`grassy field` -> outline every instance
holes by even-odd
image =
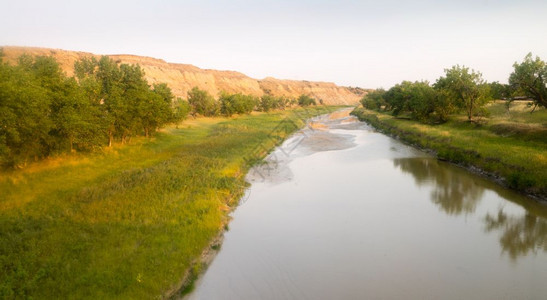
[[[384,132],[396,136],[402,140],[415,145],[435,151],[439,158],[469,167],[473,166],[479,168],[511,188],[545,199],[547,198],[547,109],[538,109],[530,114],[531,108],[526,102],[512,103],[508,111],[503,101],[491,102],[487,107],[489,116],[477,123],[467,122],[465,116],[453,116],[449,122],[438,125],[429,125],[406,119],[394,117],[388,114],[358,108],[353,113],[363,120]]]
[[[146,299],[163,297],[180,282],[183,276],[227,222],[229,210],[236,205],[246,186],[244,178],[250,162],[256,161],[288,135],[304,124],[301,118],[327,112],[317,108],[243,116],[235,118],[206,118],[187,121],[177,127],[166,128],[156,138],[135,140],[130,146],[118,146],[101,153],[52,159],[33,165],[26,169],[0,174],[0,298],[34,298],[38,299],[77,298],[101,299],[105,298]]]

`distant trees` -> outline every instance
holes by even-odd
[[[249,95],[244,95],[239,93],[235,94],[230,94],[223,92],[220,96],[219,100],[220,104],[220,110],[223,115],[227,116],[231,116],[234,114],[248,114],[252,112],[258,103],[258,99],[256,97]]]
[[[387,102],[384,98],[384,96],[386,92],[384,89],[380,88],[380,89],[375,90],[368,93],[360,100],[361,103],[365,108],[373,110],[386,109]]]
[[[462,66],[457,65],[445,70],[445,75],[440,77],[432,86],[426,81],[416,82],[404,81],[394,86],[388,90],[380,89],[367,93],[360,101],[366,109],[389,111],[396,116],[402,114],[424,122],[439,121],[443,122],[448,120],[449,115],[457,111],[464,111],[469,122],[474,121],[474,117],[481,117],[486,113],[484,107],[490,99],[507,99],[507,107],[518,96],[525,96],[534,100],[535,106],[533,110],[538,106],[547,107],[547,63],[529,53],[521,63],[514,62],[514,70],[510,75],[508,85],[497,82],[487,83],[482,77],[481,73]]]
[[[258,110],[261,111],[267,112],[271,110],[278,109],[284,109],[288,106],[290,101],[288,98],[282,97],[276,97],[269,94],[264,94],[259,100],[257,107]]]
[[[267,112],[275,108],[276,104],[276,98],[268,94],[264,94],[260,99],[258,103],[258,109],[261,111]]]
[[[298,101],[298,105],[305,107],[311,105],[316,105],[316,100],[313,98],[307,95],[300,95],[297,101]]]
[[[379,89],[368,93],[361,100],[362,105],[368,109],[390,111],[393,115],[397,116],[401,114],[409,114],[411,118],[426,122],[434,120],[442,121],[446,121],[446,114],[439,108],[440,104],[440,91],[435,89],[426,81],[418,81],[414,82],[404,81],[394,86],[388,90]]]
[[[150,87],[144,78],[144,73],[138,65],[119,65],[106,56],[98,60],[94,58],[85,58],[75,63],[75,78],[66,76],[54,58],[42,56],[34,57],[22,55],[15,66],[0,61],[0,165],[13,167],[25,165],[27,162],[49,156],[54,153],[72,152],[76,150],[85,151],[111,144],[116,139],[126,143],[132,136],[140,135],[149,136],[167,123],[183,119],[189,111],[188,104],[179,99],[175,101],[170,89],[164,84],[158,84]]]
[[[239,93],[232,94],[225,92],[221,92],[217,101],[216,99],[206,91],[194,86],[188,93],[188,103],[193,116],[201,115],[204,116],[219,116],[217,115],[231,116],[235,114],[250,114],[253,110],[267,112],[273,110],[284,109],[291,106],[298,105],[303,107],[311,105],[316,105],[316,100],[308,95],[302,95],[297,99],[290,99],[286,97],[277,97],[273,96],[267,91],[263,96],[259,98],[252,95],[247,95]]]
[[[547,107],[547,64],[538,57],[533,58],[530,52],[519,65],[516,61],[513,66],[514,70],[510,75],[509,82],[517,91],[533,99],[536,105]]]
[[[512,97],[513,91],[513,90],[510,85],[506,84],[502,84],[497,81],[496,81],[489,83],[491,96],[492,99],[508,99]]]
[[[490,87],[482,78],[481,74],[465,67],[455,66],[445,70],[445,76],[439,78],[433,86],[427,81],[418,81],[414,82],[404,81],[387,90],[379,89],[368,93],[361,100],[362,105],[368,109],[389,111],[396,116],[405,114],[414,119],[424,122],[447,121],[449,115],[459,109],[465,111],[469,121],[475,116],[482,113],[481,109],[490,98]]]

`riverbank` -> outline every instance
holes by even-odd
[[[463,118],[455,117],[450,121],[443,124],[431,125],[420,123],[416,121],[394,117],[389,114],[358,108],[351,113],[379,130],[412,145],[431,152],[436,155],[438,159],[448,161],[467,168],[472,171],[488,177],[505,186],[516,190],[543,201],[547,201],[547,147],[546,110],[537,111],[531,114],[521,107],[516,107],[512,110],[507,111],[502,103],[493,103],[488,108],[490,114],[489,118],[478,124],[466,122]]]
[[[334,109],[323,107],[267,113],[261,113],[233,118],[206,118],[191,120],[164,130],[152,139],[138,139],[132,145],[115,147],[98,154],[45,161],[23,170],[0,174],[0,274],[0,298],[154,298],[168,296],[180,287],[182,277],[191,269],[198,272],[201,264],[194,264],[228,222],[228,214],[237,204],[247,185],[244,178],[250,166],[258,161],[290,134],[305,124],[305,119]]]

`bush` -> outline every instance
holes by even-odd
[[[247,114],[251,113],[257,104],[257,99],[251,95],[233,94],[222,93],[219,99],[220,105],[220,110],[223,115],[230,116],[234,114]]]
[[[313,98],[307,95],[301,95],[298,99],[298,104],[303,107],[311,105],[316,105],[316,100]]]

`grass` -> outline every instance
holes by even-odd
[[[98,154],[63,157],[34,164],[25,170],[0,173],[0,298],[91,298],[147,299],[165,297],[167,292],[174,289],[188,271],[196,272],[201,266],[196,262],[202,252],[219,232],[227,227],[228,213],[237,203],[247,185],[244,179],[250,161],[257,161],[289,134],[304,124],[300,118],[326,112],[316,108],[312,109],[249,115],[235,118],[206,118],[187,121],[178,127],[168,127],[151,140],[141,139],[128,146],[118,146]]]
[[[449,161],[469,167],[477,167],[504,184],[509,187],[547,200],[547,109],[540,109],[531,114],[531,108],[524,103],[513,103],[508,111],[503,102],[493,102],[488,106],[489,116],[478,124],[466,122],[464,115],[456,115],[447,123],[436,125],[429,125],[410,120],[396,118],[388,114],[367,110],[360,108],[355,110],[354,114],[378,129],[419,147],[433,150],[440,159]]]

